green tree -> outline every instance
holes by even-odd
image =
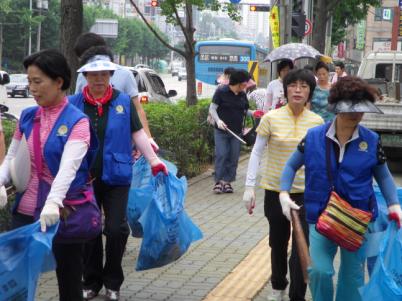
[[[195,64],[194,60],[195,56],[195,44],[196,42],[194,37],[195,29],[193,23],[193,7],[196,7],[200,11],[207,9],[214,11],[225,11],[232,20],[239,20],[240,18],[239,12],[236,6],[230,3],[222,3],[217,0],[212,0],[208,1],[202,0],[169,0],[159,1],[161,12],[162,15],[166,17],[166,22],[179,27],[185,37],[184,50],[174,46],[165,41],[161,35],[155,30],[147,19],[143,15],[134,1],[130,0],[130,2],[145,23],[152,32],[166,47],[184,57],[186,62],[187,78],[187,92],[186,99],[187,105],[195,105],[197,101],[195,82]],[[183,19],[179,17],[179,9],[183,9],[184,13],[184,17]]]
[[[381,0],[350,0],[346,1],[336,0],[315,0],[314,9],[314,20],[312,46],[324,54],[325,48],[325,41],[326,27],[328,18],[332,16],[333,20],[332,32],[333,40],[333,44],[337,43],[345,37],[347,25],[352,25],[357,23],[366,17],[370,6],[377,6],[381,5]]]

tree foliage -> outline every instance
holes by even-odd
[[[183,34],[185,42],[184,43],[184,49],[177,47],[166,41],[165,42],[159,33],[153,28],[151,22],[147,20],[137,5],[134,0],[129,0],[132,5],[145,23],[152,32],[166,47],[182,56],[186,60],[187,80],[187,93],[186,97],[187,105],[194,105],[197,103],[197,99],[195,85],[195,65],[194,61],[195,55],[195,30],[193,20],[193,10],[196,9],[201,12],[202,11],[208,9],[212,11],[221,11],[226,13],[231,19],[236,21],[240,20],[240,13],[237,6],[231,3],[225,2],[221,2],[217,0],[167,0],[159,1],[160,7],[160,14],[166,17],[166,22],[179,28]],[[184,18],[180,17],[179,11],[184,11]]]
[[[381,0],[368,0],[364,1],[354,0],[350,0],[346,1],[342,1],[335,7],[333,15],[332,38],[332,45],[336,45],[344,39],[346,35],[346,30],[348,25],[352,25],[356,24],[361,20],[365,19],[367,15],[369,7],[372,6],[377,6],[381,5]]]
[[[315,0],[314,5],[314,12],[313,41],[312,43],[315,48],[324,54],[325,48],[325,44],[326,24],[329,17],[333,16],[332,37],[332,44],[336,44],[345,37],[347,25],[355,24],[366,17],[370,6],[377,6],[381,4],[381,0],[350,0],[346,1],[338,0]]]

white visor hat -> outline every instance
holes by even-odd
[[[106,60],[95,60],[97,61],[93,61],[86,64],[77,70],[78,73],[88,72],[103,71],[114,71],[118,69],[119,69],[119,65],[118,65]]]

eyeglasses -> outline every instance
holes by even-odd
[[[300,88],[298,89],[305,90],[310,88],[310,86],[306,83],[292,83],[287,86],[287,87],[291,89],[295,89]]]

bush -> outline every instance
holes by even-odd
[[[11,215],[10,213],[11,211],[12,206],[14,202],[14,196],[9,196],[9,201],[7,205],[7,206],[0,210],[0,232],[2,232],[6,231],[10,229]],[[15,121],[6,120],[2,120],[3,129],[5,138],[5,143],[7,148],[8,147],[11,141],[16,125]]]
[[[178,168],[178,174],[192,177],[199,174],[212,162],[214,153],[213,134],[213,128],[206,123],[210,99],[199,100],[198,105],[187,107],[184,101],[180,101],[177,105],[173,105],[161,103],[150,103],[144,106],[150,126],[151,131],[160,148],[160,155],[164,158],[175,163]]]

